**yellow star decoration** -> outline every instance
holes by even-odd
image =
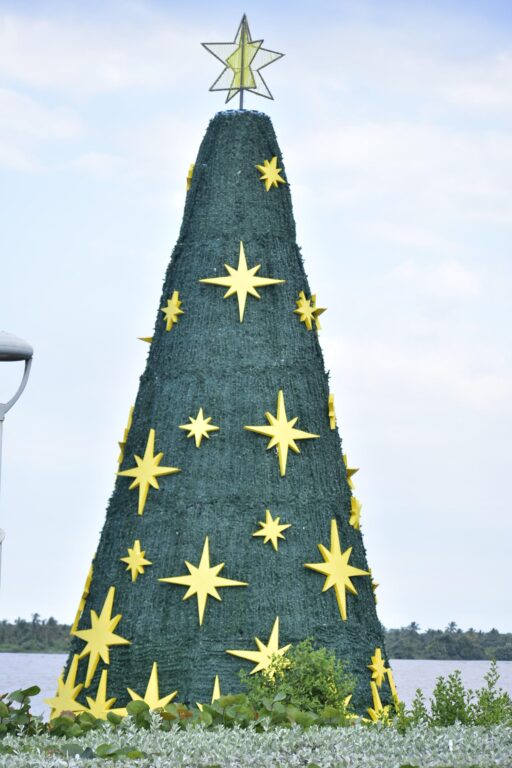
[[[286,475],[286,469],[288,453],[289,449],[298,454],[300,451],[294,440],[319,438],[319,435],[306,432],[295,428],[298,416],[288,421],[287,418],[283,391],[279,389],[277,404],[277,413],[275,417],[270,413],[266,411],[265,416],[269,422],[269,426],[244,426],[245,429],[270,438],[267,448],[267,450],[277,446],[280,471],[281,476]]]
[[[389,705],[383,706],[380,698],[376,684],[373,680],[370,683],[372,694],[373,708],[368,708],[367,711],[370,717],[373,722],[377,722],[382,719],[385,719],[389,714]]]
[[[294,311],[294,313],[299,315],[300,322],[303,322],[309,331],[313,330],[313,322],[317,330],[321,329],[319,318],[319,316],[326,311],[326,308],[320,308],[316,306],[316,295],[312,295],[310,299],[307,299],[304,292],[300,290],[299,294],[299,298],[296,302],[297,307]]]
[[[57,692],[53,698],[48,698],[44,700],[51,708],[50,719],[58,718],[64,712],[79,712],[85,709],[83,705],[76,701],[77,696],[83,688],[83,684],[76,685],[76,679],[79,657],[76,653],[73,657],[66,680],[64,680],[63,672],[58,680],[57,686]]]
[[[336,427],[336,418],[334,402],[334,394],[330,393],[328,397],[328,407],[329,425],[331,430],[334,430]]]
[[[291,646],[291,643],[279,649],[279,617],[276,617],[269,639],[266,646],[259,638],[255,637],[255,643],[259,651],[239,650],[228,650],[225,652],[235,656],[252,662],[257,665],[252,669],[250,675],[268,668],[275,654],[284,655]]]
[[[89,655],[88,667],[86,676],[85,687],[89,686],[96,670],[100,657],[106,665],[110,663],[109,645],[130,645],[131,641],[113,633],[122,618],[121,614],[112,617],[113,603],[115,595],[115,587],[111,586],[108,592],[99,617],[94,610],[90,610],[91,620],[91,627],[87,629],[74,631],[72,634],[86,642],[86,646],[80,654],[79,659]]]
[[[180,425],[179,429],[188,430],[188,438],[194,437],[196,446],[198,449],[200,447],[203,437],[209,439],[209,432],[218,431],[220,427],[210,424],[212,417],[205,418],[204,415],[203,408],[200,408],[196,418],[189,416],[189,424]]]
[[[379,586],[379,582],[378,584],[373,578],[371,569],[369,569],[370,576],[371,580],[371,586],[374,597],[375,603],[376,604],[378,603],[377,594],[376,596],[376,591]]]
[[[153,340],[153,339],[152,335],[151,337],[138,337],[138,339],[143,341],[149,344],[151,344]]]
[[[191,164],[190,164],[186,179],[186,187],[187,191],[191,188],[193,176],[195,168],[195,164],[193,163]]]
[[[171,298],[167,300],[167,305],[159,311],[163,312],[166,323],[166,330],[171,331],[174,324],[178,322],[180,314],[181,315],[185,313],[181,308],[182,302],[179,298],[179,292],[175,290],[173,293]]]
[[[375,682],[378,687],[381,687],[386,676],[386,670],[385,661],[382,656],[382,652],[380,647],[376,648],[373,656],[371,656],[371,664],[368,665],[368,667],[372,672],[372,678]]]
[[[205,540],[199,566],[195,566],[185,560],[185,564],[189,571],[189,575],[162,578],[158,581],[190,587],[182,599],[185,600],[197,594],[199,622],[202,626],[208,595],[220,601],[221,598],[216,588],[221,587],[247,586],[247,583],[224,578],[218,575],[224,566],[224,562],[214,566],[210,566],[209,540],[207,535]]]
[[[393,699],[396,705],[399,703],[399,699],[392,672],[391,668],[388,667],[386,670],[386,674],[388,679],[388,682]]]
[[[257,170],[261,172],[260,180],[264,181],[267,193],[271,187],[278,187],[278,184],[286,184],[286,181],[280,175],[282,168],[277,168],[277,156],[274,156],[270,161],[266,160],[263,161],[263,165],[256,165]]]
[[[258,299],[261,298],[256,288],[285,282],[284,280],[255,276],[261,265],[248,268],[243,244],[240,240],[240,247],[239,260],[237,269],[227,264],[224,265],[229,275],[224,277],[220,277],[200,279],[199,282],[226,287],[228,288],[223,298],[228,298],[236,293],[238,301],[240,322],[243,322],[244,315],[247,296],[250,295]]]
[[[270,541],[275,551],[278,551],[278,539],[286,539],[281,532],[292,526],[289,524],[280,524],[280,517],[273,518],[269,509],[266,509],[266,522],[260,521],[259,522],[261,529],[252,534],[253,537],[264,537],[264,543],[266,544]]]
[[[351,514],[349,519],[349,523],[355,530],[360,530],[360,516],[362,505],[355,496],[351,496]]]
[[[86,601],[89,594],[91,584],[93,575],[93,565],[91,564],[86,580],[81,598],[79,604],[72,627],[71,626],[70,634],[73,634],[78,627],[79,622],[82,614],[85,607]]]
[[[352,476],[358,472],[360,468],[348,468],[348,459],[346,454],[342,454],[343,458],[344,466],[345,464],[347,482],[350,488],[354,490],[354,485],[352,480]]]
[[[118,459],[118,464],[120,467],[124,459],[124,451],[130,430],[131,428],[134,409],[134,405],[130,407],[127,425],[124,430],[123,439],[118,442],[120,449],[120,453]]]
[[[111,709],[116,700],[116,698],[107,699],[107,670],[103,670],[101,674],[100,681],[95,699],[86,695],[86,699],[88,704],[88,708],[87,712],[91,714],[96,718],[106,720],[108,711]]]
[[[144,698],[129,688],[127,689],[132,700],[140,700],[145,702],[151,710],[162,709],[176,697],[178,691],[174,691],[170,694],[161,698],[159,692],[158,669],[157,662],[153,662],[152,669],[145,693]]]
[[[346,590],[355,595],[357,592],[351,581],[351,577],[369,575],[369,572],[350,565],[349,561],[352,551],[352,547],[347,548],[343,553],[341,549],[337,525],[334,518],[331,522],[330,543],[330,550],[318,543],[318,548],[324,560],[324,563],[308,563],[304,566],[325,575],[326,579],[322,590],[323,592],[334,587],[339,610],[342,619],[347,620],[346,601]]]
[[[141,550],[140,540],[135,540],[132,548],[128,547],[128,556],[119,559],[121,562],[125,562],[127,565],[126,571],[131,571],[132,582],[135,582],[138,576],[144,573],[145,567],[152,565],[152,561],[145,559],[145,551]]]
[[[221,695],[220,682],[219,675],[215,675],[214,682],[211,701],[212,705],[216,700],[220,698],[222,694]],[[203,711],[203,704],[197,702],[197,706],[200,711]]]
[[[164,455],[163,453],[154,454],[155,436],[155,429],[150,429],[147,443],[143,459],[135,454],[136,466],[130,469],[118,472],[118,476],[132,477],[134,479],[130,486],[130,490],[139,487],[138,515],[143,515],[145,505],[150,485],[154,489],[159,489],[157,477],[176,473],[181,471],[181,469],[173,467],[158,466]]]

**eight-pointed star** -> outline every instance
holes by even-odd
[[[280,524],[280,517],[273,518],[270,511],[267,508],[265,521],[258,521],[261,528],[252,534],[253,537],[264,537],[264,543],[271,541],[273,547],[276,552],[278,549],[278,539],[286,539],[281,532],[292,526],[289,524]]]
[[[351,581],[351,577],[369,575],[369,572],[350,565],[348,561],[352,552],[352,547],[348,548],[342,553],[336,520],[332,519],[331,524],[330,549],[319,543],[318,548],[323,558],[324,563],[306,563],[305,567],[316,571],[326,576],[322,592],[334,587],[340,614],[343,620],[347,620],[346,601],[346,591],[357,594],[356,590]]]
[[[259,651],[241,650],[227,650],[226,652],[234,656],[253,662],[257,665],[252,669],[250,674],[254,674],[259,671],[268,668],[274,655],[284,655],[291,645],[289,644],[279,649],[279,617],[276,617],[269,639],[266,645],[256,636],[255,641]]]
[[[285,282],[284,280],[255,276],[261,265],[248,268],[243,244],[240,240],[240,247],[238,267],[236,269],[227,264],[223,265],[230,275],[223,277],[208,278],[200,279],[200,282],[229,288],[224,295],[225,299],[236,293],[238,300],[240,322],[243,322],[244,315],[247,296],[250,295],[258,299],[261,297],[256,288]]]
[[[295,428],[298,417],[295,417],[289,421],[287,419],[283,391],[279,389],[277,404],[277,413],[275,417],[270,413],[266,411],[265,416],[269,422],[269,426],[244,426],[245,429],[270,438],[267,448],[267,450],[277,446],[280,471],[281,476],[286,475],[286,470],[288,451],[290,449],[295,453],[301,453],[294,440],[319,438],[319,435],[306,432]]]
[[[212,417],[205,418],[204,415],[203,408],[201,407],[196,418],[189,416],[189,424],[180,425],[180,429],[188,431],[188,438],[194,437],[196,447],[199,448],[203,437],[209,439],[209,432],[218,431],[220,427],[210,424]]]

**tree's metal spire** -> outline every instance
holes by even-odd
[[[243,102],[244,90],[266,98],[274,99],[260,71],[260,70],[282,57],[284,54],[262,48],[263,40],[252,40],[248,23],[247,17],[244,13],[233,43],[201,43],[207,50],[224,64],[225,68],[209,90],[214,91],[227,91],[226,103],[239,93],[240,95],[239,109],[243,110]]]

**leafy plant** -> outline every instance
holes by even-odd
[[[33,686],[22,690],[17,690],[11,693],[0,695],[0,738],[8,734],[14,734],[33,735],[39,733],[44,728],[40,717],[35,716],[30,713],[30,696],[37,695],[40,691],[40,687]]]
[[[456,670],[446,678],[438,677],[431,701],[431,709],[429,723],[434,726],[450,726],[457,722],[464,724],[470,724],[473,720],[473,701],[474,695],[471,689],[466,690],[462,682],[460,670]]]
[[[499,678],[499,674],[496,661],[492,661],[489,670],[484,677],[486,685],[475,692],[476,700],[473,710],[473,725],[490,726],[501,724],[505,724],[512,725],[512,700],[510,696],[498,686]]]
[[[246,689],[249,702],[257,709],[269,709],[268,702],[280,703],[281,706],[292,705],[299,710],[316,714],[323,714],[326,708],[340,712],[346,712],[346,699],[353,691],[356,682],[347,672],[341,660],[337,659],[333,651],[325,648],[314,648],[312,640],[307,639],[292,647],[286,655],[274,655],[268,668],[256,675],[249,675],[244,672],[240,672],[240,678]]]

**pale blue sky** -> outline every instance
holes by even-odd
[[[29,339],[37,352],[28,391],[6,419],[0,525],[7,530],[0,597],[0,617],[54,614],[61,621],[72,619],[113,486],[120,437],[144,367],[147,348],[135,337],[151,333],[166,265],[180,225],[185,193],[185,177],[211,116],[223,107],[222,94],[207,93],[220,68],[198,43],[233,38],[242,13],[247,12],[253,35],[287,56],[266,71],[275,102],[249,97],[247,106],[269,112],[277,133],[291,186],[298,232],[311,285],[323,307],[321,340],[335,395],[340,429],[351,463],[361,467],[356,483],[369,562],[379,583],[379,616],[388,627],[418,621],[422,627],[457,624],[512,631],[509,562],[512,521],[509,484],[512,473],[511,227],[512,223],[512,11],[509,2],[319,2],[176,3],[148,0],[111,2],[0,2],[0,327]],[[0,398],[13,383],[12,368],[0,366]]]

